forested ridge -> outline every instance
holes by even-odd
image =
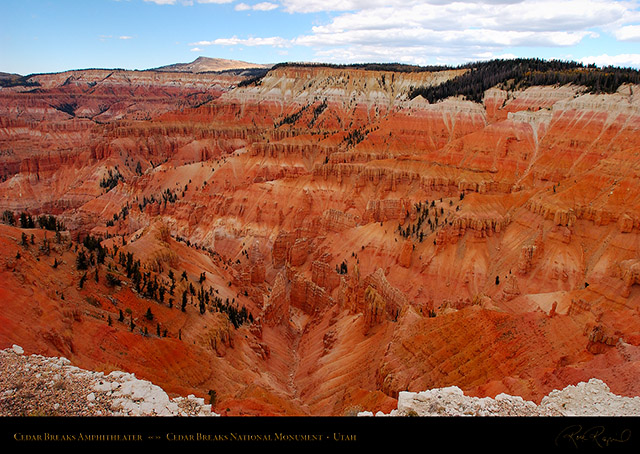
[[[433,103],[451,96],[457,96],[461,95],[466,99],[477,102],[481,102],[485,91],[490,88],[496,86],[506,89],[521,89],[532,86],[564,85],[569,84],[584,86],[589,93],[614,93],[621,84],[628,83],[636,84],[640,83],[640,71],[631,68],[586,66],[580,63],[555,60],[525,59],[502,60],[498,59],[485,62],[472,63],[458,67],[470,69],[465,73],[436,86],[413,87],[409,93],[410,99],[420,96]]]

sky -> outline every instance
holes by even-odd
[[[200,56],[239,60],[257,63],[297,62],[358,63],[370,62],[427,65],[454,65],[497,58],[536,57],[640,68],[640,0],[461,0],[454,2],[441,0],[96,0],[0,0],[0,71],[25,75],[88,68],[147,69],[170,64],[190,62]]]

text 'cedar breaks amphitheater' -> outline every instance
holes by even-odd
[[[541,60],[498,60],[455,67],[421,67],[379,64],[364,65],[282,64],[197,72],[207,58],[192,63],[141,71],[93,69],[24,76],[1,74],[0,86],[0,349],[20,344],[26,353],[66,358],[75,366],[95,371],[125,371],[158,385],[172,396],[196,395],[212,402],[214,412],[225,415],[342,415],[395,410],[400,392],[458,386],[467,396],[490,397],[505,393],[538,403],[553,390],[598,378],[619,396],[640,396],[640,137],[640,77],[638,71]]]

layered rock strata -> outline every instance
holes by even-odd
[[[637,268],[640,221],[638,86],[623,85],[613,94],[591,94],[577,86],[488,89],[481,103],[454,97],[432,104],[419,97],[409,100],[410,87],[441,84],[462,70],[409,72],[287,65],[270,70],[259,82],[245,83],[239,73],[76,71],[31,77],[40,87],[14,87],[0,90],[0,271],[1,287],[0,344],[21,344],[28,352],[67,357],[76,366],[98,370],[123,370],[154,381],[173,394],[206,396],[214,389],[226,414],[351,414],[358,410],[391,412],[402,392],[455,386],[478,398],[505,393],[538,403],[553,390],[599,378],[620,396],[639,395],[640,290]],[[50,231],[49,215],[61,224]]]

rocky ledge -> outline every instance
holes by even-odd
[[[211,412],[211,405],[205,404],[204,399],[191,395],[187,397],[170,398],[161,388],[147,381],[138,379],[132,374],[116,371],[107,374],[83,370],[71,365],[67,358],[51,358],[38,355],[24,355],[21,347],[14,344],[13,348],[0,351],[0,416],[219,416]]]
[[[38,355],[24,355],[22,347],[15,345],[11,349],[0,350],[0,416],[219,416],[211,411],[211,405],[205,404],[204,399],[193,396],[171,398],[159,387],[147,381],[136,378],[134,374],[117,371],[108,374],[84,370],[71,365],[69,359],[45,357]],[[398,406],[388,414],[377,412],[376,416],[640,416],[640,397],[626,397],[613,394],[603,381],[593,378],[587,382],[568,386],[562,390],[555,390],[544,397],[539,405],[516,396],[500,394],[493,398],[466,397],[460,388],[454,386],[419,392],[399,392]],[[357,416],[375,416],[371,412],[360,412]]]
[[[430,390],[418,393],[410,392],[400,392],[398,398],[398,407],[387,415],[379,411],[376,416],[568,416],[640,416],[640,397],[626,397],[613,394],[603,381],[593,378],[586,383],[582,382],[574,386],[570,385],[562,390],[555,390],[544,397],[539,405],[516,396],[500,394],[493,398],[481,398],[465,396],[461,389],[455,386]],[[361,412],[358,416],[373,416],[372,412]]]

